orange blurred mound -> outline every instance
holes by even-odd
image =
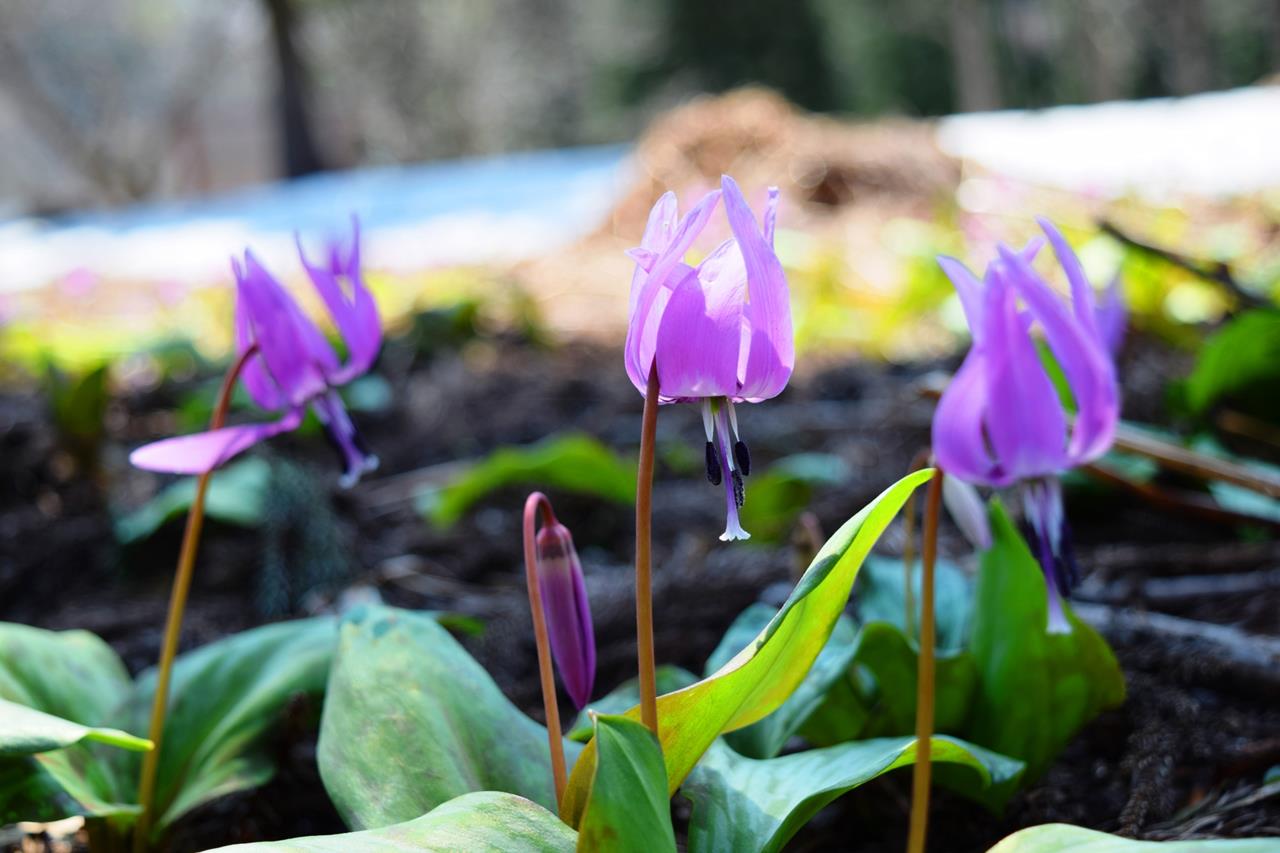
[[[732,174],[758,209],[766,186],[781,188],[780,228],[835,235],[850,251],[865,255],[885,252],[875,237],[884,222],[899,216],[929,218],[939,202],[951,200],[960,177],[960,164],[937,148],[933,123],[902,119],[852,124],[803,112],[775,92],[759,88],[744,88],[724,95],[699,97],[658,118],[640,140],[634,153],[636,177],[600,228],[569,248],[519,265],[515,270],[516,281],[533,294],[550,328],[565,334],[615,340],[626,331],[626,297],[633,267],[623,253],[639,243],[651,205],[668,189],[680,196],[682,210],[719,183],[721,174]]]

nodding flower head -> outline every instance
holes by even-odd
[[[377,306],[361,275],[358,225],[354,225],[351,244],[330,243],[321,263],[310,263],[299,247],[303,264],[343,339],[348,355],[342,362],[330,344],[288,293],[249,250],[232,264],[237,286],[235,321],[237,351],[242,358],[248,354],[241,377],[249,396],[262,408],[283,413],[276,422],[239,425],[159,441],[134,450],[129,459],[137,468],[193,475],[210,471],[262,440],[299,427],[308,406],[314,412],[341,458],[344,485],[352,485],[361,474],[377,467],[377,459],[369,453],[335,389],[370,370],[381,346],[381,329]]]
[[[943,257],[939,262],[956,287],[971,330],[973,346],[940,401],[932,425],[933,452],[946,473],[975,484],[1004,488],[1018,483],[1024,494],[1024,506],[1050,593],[1051,630],[1066,629],[1058,596],[1064,594],[1075,574],[1056,477],[1065,471],[1099,457],[1111,447],[1119,415],[1119,392],[1111,348],[1124,321],[1113,293],[1101,315],[1095,307],[1094,293],[1074,252],[1052,223],[1039,220],[1071,287],[1070,303],[1062,301],[1030,265],[1042,244],[1037,240],[1019,253],[1003,246],[980,281],[958,261]],[[1037,323],[1066,380],[1075,408],[1075,423],[1069,430],[1067,414],[1030,334]]]
[[[773,245],[779,191],[771,189],[759,225],[739,188],[730,176],[723,176],[721,189],[712,191],[680,219],[675,194],[668,192],[653,207],[640,246],[628,253],[636,262],[630,297],[630,318],[625,354],[627,375],[642,394],[646,391],[650,371],[656,369],[661,403],[692,402],[701,405],[706,433],[707,479],[725,489],[728,522],[721,540],[742,539],[750,536],[740,525],[737,512],[745,497],[743,479],[750,471],[750,454],[739,433],[734,403],[764,401],[784,390],[795,364],[788,284]],[[684,255],[705,228],[722,200],[732,235],[694,267],[684,263]]]
[[[566,691],[576,706],[581,709],[589,702],[594,684],[596,653],[592,621],[580,562],[568,528],[553,520],[539,531],[536,538],[536,559],[539,589],[553,656]]]

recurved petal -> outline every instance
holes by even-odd
[[[292,298],[251,253],[246,250],[243,267],[236,266],[238,300],[237,311],[244,314],[247,331],[257,345],[266,368],[287,404],[298,406],[325,388],[325,372],[336,369],[338,361],[335,354],[313,323],[305,316]]]
[[[360,267],[358,222],[353,219],[353,233],[350,251],[343,252],[343,245],[335,241],[327,247],[327,267],[309,262],[299,238],[296,243],[301,260],[347,346],[348,359],[346,364],[334,370],[328,378],[330,385],[340,385],[366,372],[375,360],[381,345],[381,326],[376,302],[364,281]]]
[[[302,410],[292,408],[281,420],[273,423],[239,425],[206,432],[166,439],[136,449],[130,456],[130,461],[134,466],[147,470],[181,474],[202,474],[215,469],[251,446],[272,436],[297,428],[302,419]]]
[[[726,210],[732,232],[744,261],[747,278],[747,302],[743,312],[747,324],[746,355],[737,378],[741,386],[739,397],[756,402],[775,396],[784,389],[794,367],[794,346],[788,286],[783,268],[772,247],[765,239],[739,187],[731,177],[724,175],[722,181]]]
[[[988,408],[986,422],[987,434],[1003,475],[1017,479],[1059,472],[1067,467],[1065,414],[1055,388],[1040,360],[1026,324],[1016,309],[1016,292],[1003,280],[1008,271],[1000,264],[993,264],[987,289],[992,296],[985,310],[988,315],[987,331],[989,338]]]
[[[247,391],[256,404],[265,409],[274,410],[284,407],[285,401],[278,387],[268,371],[261,353],[257,353],[248,360],[242,369],[241,379]],[[236,349],[237,355],[242,356],[255,344],[254,333],[244,299],[239,298],[235,314]],[[234,258],[232,264],[238,281],[243,274]]]
[[[1006,249],[1001,248],[1002,259],[1008,266],[1012,283],[1044,330],[1046,340],[1062,368],[1073,393],[1076,405],[1076,421],[1066,453],[1073,464],[1097,458],[1111,446],[1119,413],[1119,395],[1113,364],[1093,326],[1092,303],[1088,304],[1090,325],[1086,327],[1066,306],[1024,260]]]
[[[1048,220],[1042,217],[1036,220],[1051,243],[1055,254],[1067,277],[1071,289],[1073,309],[1077,321],[1093,339],[1100,340],[1095,318],[1092,287],[1086,277],[1082,266],[1077,256],[1059,230]]]
[[[650,212],[638,251],[644,252],[650,259],[647,264],[639,264],[633,275],[630,293],[630,308],[633,313],[643,278],[671,242],[678,219],[678,201],[674,192],[668,191],[655,203]]]
[[[976,345],[967,355],[963,363],[943,393],[934,415],[931,428],[933,450],[939,464],[949,476],[958,477],[969,482],[996,486],[1008,484],[1009,478],[1003,476],[990,454],[984,432],[984,420],[988,405],[988,367],[984,350]]]
[[[954,258],[944,255],[937,258],[939,265],[955,287],[969,326],[971,337],[975,345],[980,344],[983,336],[983,284],[963,263]]]
[[[1118,273],[1104,292],[1095,312],[1095,316],[1100,338],[1114,362],[1123,345],[1128,319],[1128,311],[1121,292],[1121,279]]]

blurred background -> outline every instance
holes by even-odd
[[[631,509],[640,399],[625,377],[620,354],[635,247],[654,199],[671,188],[685,208],[730,172],[758,210],[770,185],[782,188],[777,249],[788,272],[799,355],[795,380],[779,399],[738,410],[755,462],[743,515],[751,542],[722,546],[723,495],[701,480],[701,421],[684,406],[662,410],[654,529],[659,659],[699,670],[734,614],[787,584],[810,544],[903,474],[929,437],[932,389],[958,364],[968,338],[962,310],[935,257],[950,253],[979,270],[1001,241],[1022,244],[1044,214],[1062,226],[1099,289],[1118,276],[1130,322],[1119,360],[1127,425],[1217,461],[1239,463],[1273,491],[1172,473],[1136,454],[1109,454],[1105,479],[1069,478],[1067,496],[1090,602],[1151,608],[1254,635],[1280,634],[1280,392],[1280,0],[307,0],[4,0],[0,19],[0,619],[100,633],[135,672],[154,662],[190,480],[132,470],[127,452],[155,438],[203,429],[231,350],[234,291],[228,259],[250,246],[331,330],[297,259],[295,237],[312,250],[361,221],[366,277],[379,300],[387,338],[378,367],[342,392],[383,467],[353,490],[343,490],[317,423],[263,446],[216,475],[184,648],[272,619],[333,610],[370,597],[473,619],[467,644],[518,704],[537,714],[538,698],[519,564],[519,505],[530,487],[547,488],[580,546],[600,637],[602,690],[631,674]],[[1231,668],[1214,658],[1184,679],[1182,645],[1111,636],[1131,681],[1131,708],[1109,719],[1003,827],[1057,819],[1140,832],[1171,816],[1167,776],[1141,776],[1157,764],[1197,787],[1238,744],[1260,744],[1252,761],[1276,764],[1274,692],[1207,692],[1196,679]],[[193,819],[177,849],[202,849],[247,824],[246,839],[337,830],[304,748],[267,795],[237,799]],[[973,850],[995,842],[1002,825],[953,812]],[[1221,575],[1185,594],[1143,590],[1186,573]],[[948,527],[942,553],[972,571],[972,549]],[[692,254],[707,253],[727,230],[715,223]],[[233,420],[265,418],[237,394]],[[904,536],[896,523],[881,546],[900,554]],[[1259,807],[1248,818],[1275,827],[1275,806]]]

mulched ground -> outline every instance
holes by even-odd
[[[332,607],[344,596],[376,594],[398,606],[444,609],[482,617],[489,625],[483,637],[465,641],[513,700],[536,717],[540,703],[520,562],[520,489],[493,495],[450,531],[435,531],[415,513],[412,497],[418,485],[438,479],[443,464],[570,429],[585,431],[626,453],[634,453],[642,401],[624,377],[619,352],[583,343],[550,349],[498,337],[476,341],[423,363],[402,345],[390,345],[382,366],[396,394],[392,410],[359,421],[384,464],[375,479],[342,493],[322,441],[278,439],[267,453],[297,461],[290,499],[311,501],[310,525],[335,523],[350,573],[334,591],[264,597],[261,536],[293,536],[305,554],[309,522],[285,511],[277,515],[296,530],[252,532],[213,525],[205,541],[182,643],[189,648],[274,618],[283,606],[291,616]],[[1118,632],[1112,639],[1129,681],[1129,702],[1090,724],[1040,783],[1017,798],[1005,816],[994,819],[943,793],[936,795],[933,851],[979,851],[1021,826],[1060,820],[1148,838],[1280,834],[1280,798],[1250,800],[1267,768],[1280,762],[1280,675],[1247,671],[1211,644],[1173,642],[1152,633]],[[126,552],[112,544],[110,500],[135,504],[162,482],[123,465],[127,449],[160,433],[180,389],[166,387],[116,403],[100,478],[80,477],[54,442],[42,400],[21,392],[0,397],[0,619],[56,628],[86,627],[110,641],[134,672],[152,663],[157,653],[179,525]],[[797,451],[819,451],[839,456],[853,474],[843,487],[819,490],[811,508],[829,532],[903,472],[927,439],[932,407],[916,390],[922,376],[955,364],[905,366],[810,359],[782,398],[739,412],[757,467]],[[734,615],[795,571],[791,546],[726,546],[715,540],[723,525],[722,492],[697,477],[680,476],[660,464],[655,499],[657,658],[698,671]],[[1280,542],[1096,494],[1071,504],[1082,564],[1112,606],[1150,607],[1143,584],[1154,577],[1219,574],[1227,578],[1280,567]],[[267,790],[226,798],[189,817],[174,839],[174,850],[196,850],[236,841],[342,831],[315,773],[313,733],[300,724],[285,726],[278,742],[281,771]],[[601,652],[597,693],[633,675],[630,508],[554,494],[557,512],[572,528],[587,571]],[[910,777],[900,773],[840,799],[799,835],[789,850],[844,850],[901,850]],[[1174,616],[1280,635],[1280,595],[1274,586],[1264,592],[1205,594],[1165,607]],[[1184,370],[1184,359],[1141,340],[1125,356],[1127,413],[1139,419],[1159,420],[1164,380]],[[687,407],[666,407],[659,422],[659,442],[683,443],[700,457],[702,440],[699,415]],[[952,530],[944,531],[942,551],[962,558],[968,549]],[[902,531],[895,523],[880,545],[889,554],[901,549]],[[306,577],[306,565],[286,567],[295,588]]]

